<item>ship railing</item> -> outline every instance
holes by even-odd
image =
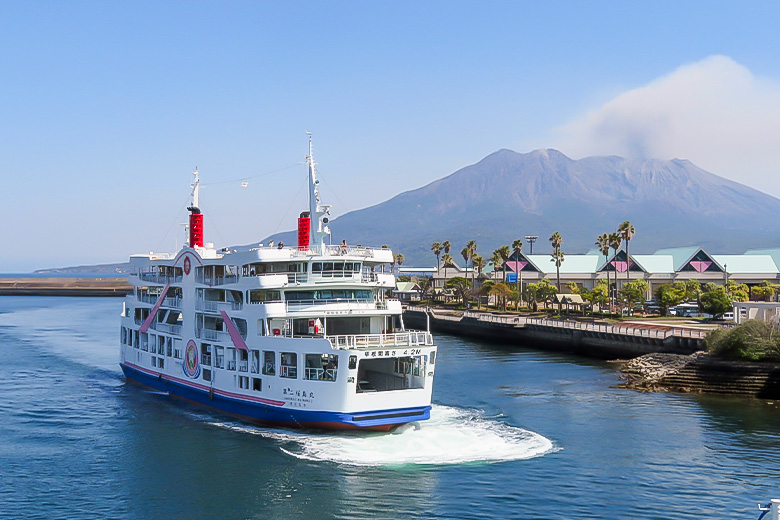
[[[182,327],[181,325],[164,323],[154,322],[153,321],[152,328],[160,332],[165,332],[178,335],[181,334]]]
[[[182,302],[181,298],[176,297],[170,298],[172,297],[167,297],[163,300],[162,305],[164,307],[177,308],[181,308],[182,304]]]
[[[196,282],[199,283],[211,286],[215,286],[227,284],[236,283],[239,278],[237,274],[221,276],[213,276],[201,274],[197,274],[196,277]]]
[[[289,365],[280,365],[280,369],[279,373],[280,377],[293,379],[297,378],[297,367]]]
[[[366,258],[372,258],[374,255],[374,249],[370,247],[357,246],[325,245],[324,247],[314,246],[310,248],[301,250],[294,250],[294,257],[306,257],[318,255],[329,256],[358,256]]]
[[[212,329],[199,328],[197,331],[197,337],[200,339],[205,339],[213,341],[230,342],[230,337],[229,333]]]
[[[177,308],[181,308],[181,299],[176,297],[166,297],[163,301],[161,305],[163,307]],[[140,295],[142,296],[137,296],[137,300],[140,302],[152,305],[156,304],[159,298],[159,295]]]
[[[299,284],[304,283],[308,283],[309,279],[308,273],[287,273],[288,281],[290,283],[297,283]]]
[[[424,331],[406,331],[406,332],[383,334],[361,334],[339,335],[330,335],[326,336],[334,348],[339,349],[356,349],[388,346],[393,347],[426,346],[431,346],[434,344],[432,335]]]
[[[242,310],[243,306],[242,302],[226,302],[220,301],[198,300],[196,303],[196,309],[202,311],[208,311],[217,312],[221,310]]]
[[[310,368],[305,368],[305,373],[304,378],[308,380],[336,381],[337,375],[337,369],[315,368]]]
[[[166,275],[158,273],[139,273],[138,275],[141,280],[149,282],[160,283],[160,284],[175,283],[181,282],[183,278],[181,275],[176,276],[170,275]]]
[[[349,309],[360,310],[372,310],[386,307],[386,305],[382,306],[379,303],[372,300],[341,298],[334,298],[332,299],[316,299],[294,300],[289,300],[285,302],[287,310],[295,310],[301,307],[326,305],[349,304]]]

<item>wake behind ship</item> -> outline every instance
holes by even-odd
[[[388,430],[403,423],[429,419],[436,350],[430,332],[405,329],[400,302],[387,296],[395,286],[395,277],[384,268],[394,260],[391,249],[328,245],[330,206],[321,204],[310,140],[308,157],[309,209],[299,217],[297,247],[262,245],[244,251],[218,250],[203,241],[203,216],[199,208],[199,176],[195,171],[187,243],[178,253],[133,255],[131,259],[133,291],[127,295],[121,321],[121,367],[128,380],[255,422],[305,428]]]

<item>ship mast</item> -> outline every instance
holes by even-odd
[[[312,134],[308,132],[309,138],[309,153],[306,158],[308,167],[309,189],[309,204],[310,214],[312,221],[312,230],[309,241],[309,249],[325,252],[325,240],[330,234],[330,230],[328,226],[331,205],[321,205],[319,195],[319,181],[316,177],[316,171],[313,156]]]
[[[192,185],[192,202],[191,206],[187,208],[190,212],[188,231],[188,246],[192,248],[199,247],[203,247],[203,216],[199,207],[199,172],[197,166],[193,172],[194,180]]]

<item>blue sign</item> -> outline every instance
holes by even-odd
[[[509,283],[517,283],[517,273],[511,272],[512,273],[507,273],[506,277],[506,281]]]

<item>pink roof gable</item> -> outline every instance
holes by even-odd
[[[690,264],[697,272],[701,273],[705,271],[711,266],[713,262],[711,261],[691,261]]]

